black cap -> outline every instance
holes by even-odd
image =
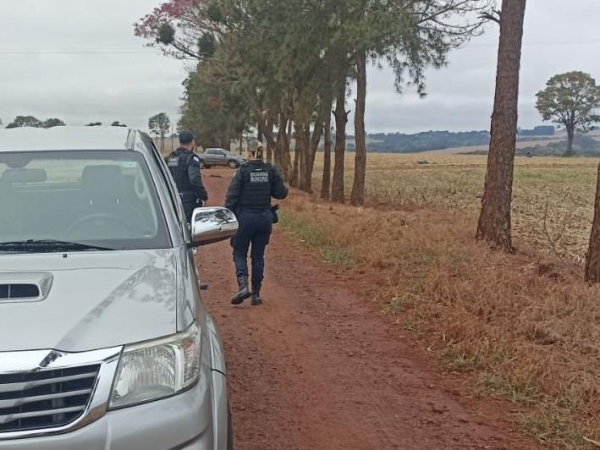
[[[195,135],[192,132],[188,131],[182,131],[179,135],[179,142],[184,145],[192,143],[195,139]]]

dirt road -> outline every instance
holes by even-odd
[[[267,251],[267,276],[264,289],[265,304],[257,308],[246,304],[240,307],[232,307],[229,301],[235,289],[230,243],[226,242],[202,250],[201,274],[211,287],[203,296],[218,323],[224,341],[229,375],[229,388],[237,450],[356,450],[531,449],[536,448],[510,429],[507,404],[493,401],[477,401],[465,396],[460,377],[442,377],[435,364],[410,336],[404,334],[378,314],[368,300],[357,294],[368,280],[338,272],[331,266],[318,261],[278,228]],[[211,170],[204,172],[203,177],[211,196],[211,204],[222,204],[231,172]]]

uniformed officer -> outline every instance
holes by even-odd
[[[200,170],[200,160],[194,152],[196,146],[194,133],[188,131],[182,131],[179,136],[180,147],[166,158],[166,162],[174,180],[181,198],[188,226],[190,226],[194,209],[208,200],[208,194],[202,182]],[[199,280],[200,290],[206,290],[208,285]]]
[[[194,152],[196,147],[194,134],[189,131],[182,131],[179,136],[180,147],[166,158],[167,165],[174,179],[182,201],[188,224],[191,223],[192,215],[195,208],[208,200],[208,194],[202,182],[200,171],[200,160]]]
[[[228,189],[225,206],[236,214],[239,224],[239,229],[231,241],[239,291],[232,299],[232,304],[237,305],[241,304],[247,299],[252,297],[252,305],[259,305],[263,302],[260,294],[264,273],[264,253],[269,242],[274,220],[274,212],[271,205],[271,198],[282,200],[287,197],[288,191],[277,169],[263,161],[263,147],[256,144],[249,152],[249,161],[241,166],[236,173]],[[252,272],[251,276],[252,292],[248,284],[248,274],[247,255],[251,245]]]

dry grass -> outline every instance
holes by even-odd
[[[473,239],[486,158],[474,157],[438,157],[431,166],[415,166],[414,161],[420,156],[377,156],[371,159],[369,170],[369,200],[376,205],[382,203],[387,207],[354,208],[317,202],[297,193],[285,206],[281,223],[311,246],[319,250],[322,258],[378,276],[379,282],[369,294],[381,303],[382,310],[404,328],[416,332],[446,362],[448,369],[470,372],[479,394],[502,396],[523,406],[528,413],[522,417],[522,429],[551,448],[586,448],[584,437],[599,439],[600,432],[600,288],[586,286],[555,256],[542,253],[553,245],[569,256],[582,255],[586,247],[593,204],[596,160],[519,159],[516,175],[514,219],[519,252],[515,257],[493,252]],[[551,245],[543,228],[545,210],[549,233],[556,242]]]
[[[586,253],[592,221],[597,169],[597,160],[589,158],[516,158],[513,210],[513,225],[515,235],[534,245],[537,249],[549,252],[557,251],[560,255],[581,261]],[[476,215],[480,209],[486,166],[486,157],[433,154],[398,155],[370,154],[367,175],[367,196],[369,204],[393,208],[398,207],[462,210],[471,215]],[[346,184],[351,188],[353,173],[353,160],[347,163]],[[320,175],[322,166],[319,158],[314,175]],[[416,164],[421,159],[427,159],[428,165]]]

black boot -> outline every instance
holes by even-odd
[[[260,293],[261,289],[261,285],[259,284],[254,284],[253,282],[252,302],[253,307],[254,306],[258,306],[262,304],[263,303],[263,299],[261,297]]]
[[[234,305],[239,305],[243,303],[247,299],[252,295],[248,287],[248,281],[247,277],[239,277],[238,280],[239,291],[233,298],[231,302]]]
[[[199,283],[200,290],[206,290],[208,289],[208,285],[205,283],[199,280],[198,279]]]

